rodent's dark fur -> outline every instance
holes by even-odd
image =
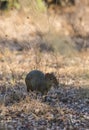
[[[43,94],[47,92],[48,92],[49,88],[50,89],[52,82],[52,77],[55,81],[56,86],[58,83],[56,77],[51,73],[44,74],[42,71],[36,70],[32,70],[32,71],[28,73],[25,79],[25,81],[27,88],[28,93],[30,90],[32,91],[36,90],[34,91],[39,91]]]

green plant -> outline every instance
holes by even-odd
[[[13,8],[19,9],[20,8],[20,4],[18,0],[8,0],[8,9]]]
[[[20,8],[20,4],[18,0],[0,0],[0,9],[3,10],[14,8],[19,9]]]
[[[38,7],[40,11],[45,11],[46,8],[42,0],[37,0],[37,7]]]

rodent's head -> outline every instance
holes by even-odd
[[[45,77],[47,84],[48,88],[49,88],[53,85],[58,86],[58,84],[59,84],[57,79],[55,75],[53,74],[55,73],[47,73],[46,72]]]

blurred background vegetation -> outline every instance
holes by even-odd
[[[38,8],[42,10],[44,10],[46,5],[48,7],[55,5],[62,6],[70,6],[75,4],[75,0],[0,0],[0,8],[1,10],[10,9],[14,8],[19,9],[24,6],[25,7],[29,7],[30,8],[32,4],[37,4]]]
[[[2,12],[8,12],[13,11],[11,15],[13,16],[10,20],[14,19],[14,15],[17,17],[17,12],[23,11],[22,12],[22,13],[16,22],[18,21],[19,22],[21,17],[21,23],[18,25],[21,25],[23,17],[25,18],[26,16],[33,24],[34,22],[34,27],[36,27],[36,31],[35,35],[39,36],[41,37],[44,43],[44,39],[45,39],[47,44],[50,43],[52,44],[55,51],[59,50],[63,52],[63,50],[66,50],[68,53],[71,48],[72,48],[76,49],[74,47],[74,45],[78,46],[76,47],[80,52],[81,48],[87,49],[85,48],[89,48],[88,41],[89,31],[88,26],[89,28],[89,21],[88,17],[89,13],[88,12],[89,4],[88,0],[46,0],[0,0],[0,10],[1,14],[5,14]],[[52,16],[54,17],[50,17],[50,13],[52,10]],[[2,24],[7,24],[3,22],[2,22]],[[20,28],[18,26],[16,30]],[[4,31],[1,31],[5,33],[5,28]],[[24,15],[25,13],[23,12],[26,12],[26,15]],[[10,36],[14,33],[11,33]],[[26,28],[26,30],[24,32],[28,30]],[[72,45],[71,43],[73,43],[73,46]],[[70,47],[69,46],[72,46],[70,49]],[[17,25],[15,22],[16,25],[15,28]],[[27,27],[29,25],[28,23]],[[68,50],[67,50],[67,47],[68,47]],[[11,10],[16,10],[14,11]],[[57,17],[56,15],[57,13]]]

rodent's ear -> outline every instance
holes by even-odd
[[[45,76],[46,79],[50,77],[52,75],[50,73],[46,73]]]
[[[45,74],[45,78],[50,78],[54,76],[54,73],[52,71],[51,73],[47,73]]]
[[[52,73],[46,73],[45,75],[45,79],[51,81],[53,80],[54,76],[54,74]]]

